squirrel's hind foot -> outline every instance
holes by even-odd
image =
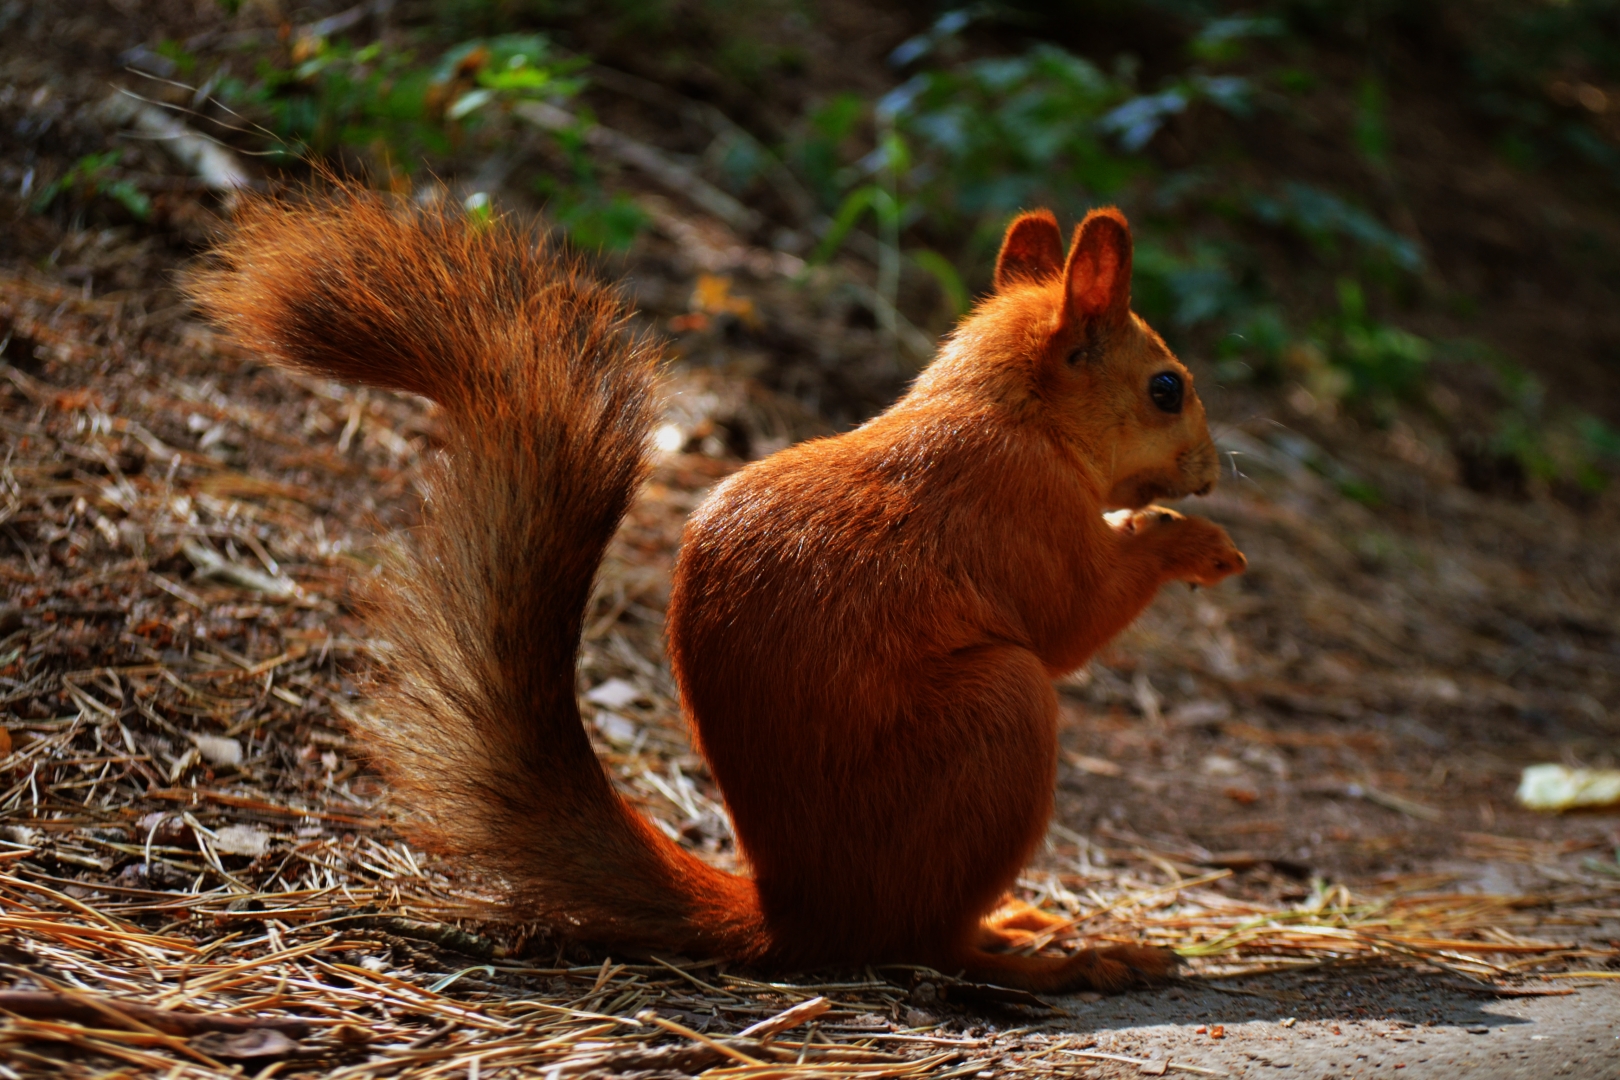
[[[975,949],[962,959],[969,977],[1039,993],[1064,993],[1090,990],[1106,993],[1115,993],[1162,982],[1173,976],[1181,960],[1172,950],[1146,945],[1117,945],[1100,948],[1090,948],[1066,957],[996,953]]]
[[[1160,983],[1173,976],[1180,964],[1180,959],[1171,949],[1144,945],[1120,945],[1097,949],[1085,949],[1063,962],[1069,980],[1056,989],[1067,992],[1090,990],[1112,993]]]

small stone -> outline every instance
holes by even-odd
[[[243,762],[243,750],[240,741],[234,738],[191,733],[190,737],[195,744],[199,755],[211,765],[222,767],[237,767]]]
[[[595,718],[594,723],[599,732],[615,747],[622,748],[633,746],[637,737],[638,729],[634,723],[615,712],[604,710],[599,712]]]
[[[240,855],[255,858],[265,854],[268,850],[272,839],[268,833],[255,827],[242,825],[229,825],[216,831],[214,842],[215,849],[222,854]]]
[[[1467,1033],[1477,1035],[1488,1034],[1490,1029],[1485,1025],[1471,1025],[1465,1029]]]
[[[273,1029],[256,1029],[235,1033],[209,1033],[195,1037],[188,1042],[191,1047],[210,1056],[225,1060],[241,1061],[284,1058],[299,1053],[302,1047],[286,1035]]]
[[[610,709],[621,708],[642,698],[643,694],[636,686],[623,679],[611,678],[589,691],[585,696],[588,702]]]

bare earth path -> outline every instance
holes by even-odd
[[[1191,992],[1177,1001],[1160,994],[1136,994],[1114,1001],[1072,1004],[1076,1029],[1097,1039],[1096,1050],[1172,1065],[1164,1075],[1202,1076],[1173,1068],[1183,1064],[1237,1076],[1269,1076],[1307,1078],[1397,1076],[1421,1080],[1465,1076],[1528,1080],[1557,1077],[1599,1079],[1620,1076],[1620,985],[1589,986],[1567,996],[1495,1000],[1453,991],[1429,989],[1416,980],[1386,974],[1380,986],[1368,987],[1362,979],[1339,985],[1310,1004],[1235,998],[1214,992]],[[1346,998],[1382,1017],[1378,1019],[1351,1019],[1341,1010]],[[1119,1065],[1116,1073],[1100,1068],[1100,1076],[1154,1074],[1156,1066]],[[1197,1029],[1223,1023],[1225,1036],[1217,1041]],[[1287,986],[1286,981],[1250,986]],[[1243,1006],[1264,1002],[1258,1011]]]

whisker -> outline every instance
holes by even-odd
[[[1258,418],[1269,419],[1269,415],[1257,410],[1241,420],[1218,422],[1212,429],[1212,438],[1218,438],[1229,431],[1236,430]]]

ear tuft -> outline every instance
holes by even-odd
[[[1022,214],[1014,220],[1008,228],[997,261],[994,277],[994,286],[998,292],[1018,283],[1036,283],[1061,273],[1064,258],[1061,233],[1055,216],[1051,211],[1043,209]]]
[[[1118,208],[1109,207],[1091,211],[1076,229],[1065,272],[1069,317],[1087,320],[1102,318],[1113,320],[1125,318],[1129,311],[1133,245],[1128,223]]]

